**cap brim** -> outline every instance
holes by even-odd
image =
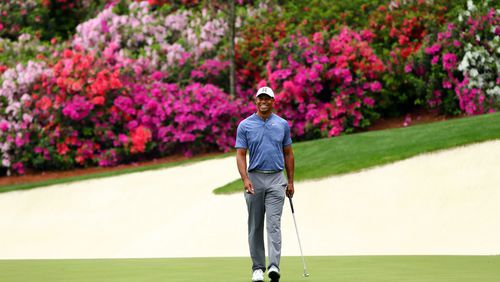
[[[274,98],[274,96],[267,93],[258,93],[258,95],[257,93],[255,97],[257,97],[263,95],[269,96],[270,98]]]

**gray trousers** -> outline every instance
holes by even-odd
[[[248,211],[248,239],[251,257],[253,263],[252,270],[261,269],[265,272],[266,268],[264,238],[264,217],[266,221],[268,246],[269,268],[273,265],[279,268],[281,253],[281,218],[285,197],[285,193],[287,182],[284,176],[283,172],[268,174],[253,172],[249,172],[249,177],[253,185],[255,194],[245,194]]]

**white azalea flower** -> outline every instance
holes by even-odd
[[[494,88],[486,90],[486,93],[490,96],[497,96],[495,97],[500,98],[500,88],[498,85],[494,87]]]
[[[478,76],[479,73],[478,73],[477,69],[471,69],[469,72],[470,76],[474,78]]]
[[[475,11],[476,8],[472,0],[468,0],[467,3],[467,9],[470,11]]]

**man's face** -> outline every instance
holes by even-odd
[[[274,98],[270,97],[271,96],[264,94],[262,94],[255,98],[256,105],[259,112],[266,113],[270,111],[272,111],[274,103]]]

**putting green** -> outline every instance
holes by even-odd
[[[51,260],[0,260],[0,282],[31,282],[44,281],[57,282],[61,281],[82,282],[95,282],[104,281],[108,282],[175,281],[250,281],[249,258],[191,258],[187,259],[105,259]],[[345,282],[354,281],[416,281],[420,282],[433,281],[479,281],[483,282],[497,281],[500,276],[500,256],[344,256],[336,257],[307,257],[306,262],[311,276],[307,278],[302,277],[303,272],[302,263],[300,257],[282,257],[282,281],[286,282],[297,281],[341,281]]]

